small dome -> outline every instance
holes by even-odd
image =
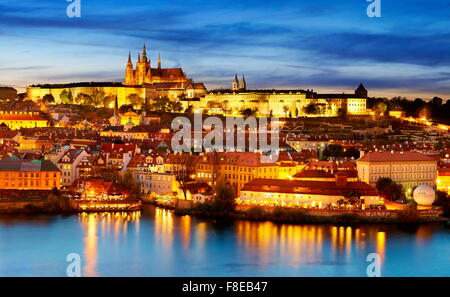
[[[425,185],[419,185],[414,191],[413,195],[414,199],[418,205],[429,206],[431,206],[435,200],[435,191],[432,187]]]

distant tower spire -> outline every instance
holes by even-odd
[[[126,65],[125,76],[125,85],[133,85],[134,83],[134,75],[133,64],[131,58],[131,54],[129,51],[127,66]]]
[[[118,99],[117,94],[115,97],[115,103],[114,112],[114,116],[118,116],[119,114]]]
[[[161,69],[161,60],[160,53],[158,53],[158,69]]]
[[[235,75],[232,86],[233,91],[235,91],[239,90],[239,81],[236,73]]]
[[[142,54],[142,61],[147,62],[146,47],[145,42],[143,47]]]
[[[243,74],[242,79],[240,86],[241,91],[242,90],[246,90],[246,84],[245,77]]]
[[[116,94],[115,98],[115,102],[114,115],[110,118],[110,122],[111,126],[120,126],[121,124],[121,118],[119,114],[118,102],[118,98]]]

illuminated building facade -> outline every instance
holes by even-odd
[[[0,124],[5,123],[11,130],[19,130],[22,128],[33,128],[48,127],[48,122],[44,117],[40,116],[38,112],[31,112],[9,111],[0,111]]]
[[[437,185],[437,189],[438,191],[442,191],[447,193],[450,194],[450,167],[446,167],[442,168],[439,168],[438,172]]]
[[[409,151],[407,152],[399,152],[394,151],[390,152],[369,152],[356,161],[358,174],[360,180],[374,186],[380,178],[389,178],[400,184],[409,192],[415,187],[421,185],[427,185],[432,187],[436,187],[437,172],[438,170],[437,165],[438,161],[431,157],[418,152]]]
[[[205,111],[210,114],[224,114],[230,116],[240,116],[245,109],[249,109],[255,112],[256,116],[267,117],[271,116],[278,117],[333,117],[344,114],[351,115],[367,115],[366,103],[367,99],[367,91],[361,84],[354,94],[319,94],[310,90],[247,90],[246,83],[242,86],[238,88],[239,82],[235,76],[231,90],[219,90],[209,92],[198,100],[192,100],[188,99],[182,100],[183,106],[187,109],[190,105],[196,110],[201,111]]]
[[[0,161],[0,189],[34,190],[50,190],[54,188],[60,189],[61,171],[49,160],[26,160],[4,159]]]
[[[117,95],[119,106],[131,103],[129,99],[129,95],[138,95],[143,101],[166,97],[175,100],[179,98],[196,98],[206,93],[206,88],[203,83],[194,83],[187,77],[181,68],[161,68],[161,59],[159,56],[157,68],[151,68],[151,62],[147,55],[145,45],[134,69],[130,54],[128,60],[125,71],[124,83],[104,82],[84,82],[69,84],[37,85],[31,86],[27,88],[27,98],[34,101],[42,100],[45,95],[50,94],[54,97],[56,103],[61,103],[61,95],[63,91],[70,92],[74,99],[80,94],[85,94],[91,96],[98,92],[104,92],[106,97]]]
[[[350,182],[344,177],[336,177],[336,180],[324,181],[290,180],[272,179],[255,179],[244,186],[241,190],[241,194],[237,200],[240,205],[263,206],[297,207],[308,208],[314,207],[319,208],[325,208],[338,205],[338,201],[345,200],[349,192],[357,193],[363,203],[367,207],[373,205],[379,205],[384,203],[383,199],[379,197],[376,189],[363,182],[358,181],[354,182]]]
[[[256,178],[273,179],[289,178],[305,166],[303,165],[296,165],[290,160],[283,161],[280,157],[279,162],[267,163],[261,163],[261,153],[245,152],[225,152],[220,153],[207,153],[200,157],[196,163],[196,180],[203,181],[209,185],[213,186],[218,180],[222,178],[231,185],[232,185],[237,194],[243,186],[250,181]]]

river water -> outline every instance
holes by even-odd
[[[365,276],[368,265],[367,256],[373,252],[379,255],[381,276],[450,276],[450,229],[439,223],[419,226],[370,225],[351,226],[329,225],[296,225],[234,220],[211,220],[187,216],[176,216],[170,211],[146,205],[142,212],[128,213],[83,214],[68,216],[50,216],[0,215],[0,276],[65,276],[67,267],[70,263],[66,261],[67,255],[77,253],[81,260],[81,272],[83,276]]]

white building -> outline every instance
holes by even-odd
[[[407,152],[370,152],[361,157],[357,162],[358,176],[360,180],[375,186],[377,182],[380,178],[389,178],[403,186],[407,192],[420,185],[427,185],[432,187],[436,187],[436,183],[438,166],[437,167],[438,160],[418,152],[409,151]]]
[[[89,154],[83,149],[73,149],[73,148],[65,151],[56,163],[57,167],[61,170],[61,186],[65,187],[66,186],[71,186],[75,180],[79,178],[79,173],[77,167],[84,157]]]
[[[139,170],[141,171],[134,171],[133,175],[135,179],[141,186],[141,193],[146,194],[170,195],[178,190],[178,185],[176,180],[175,175],[166,173],[154,173],[154,172]]]

